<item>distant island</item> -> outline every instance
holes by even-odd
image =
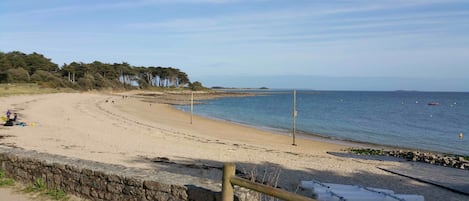
[[[211,89],[218,90],[269,90],[269,88],[268,87],[252,88],[243,88],[229,87],[213,86],[215,87],[211,87]]]
[[[421,91],[415,90],[396,90],[393,92],[419,92]]]

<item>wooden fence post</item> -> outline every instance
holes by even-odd
[[[232,184],[231,183],[231,178],[235,176],[235,172],[236,168],[234,163],[225,163],[223,170],[222,187],[222,201],[233,201],[234,197],[234,189]]]

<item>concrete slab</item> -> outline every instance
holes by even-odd
[[[417,162],[402,162],[402,165],[398,166],[394,166],[378,167],[379,169],[395,174],[403,176],[417,180],[423,182],[431,184],[456,192],[467,195],[469,195],[469,170],[464,170],[434,165]]]

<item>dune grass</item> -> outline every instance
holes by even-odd
[[[52,93],[69,92],[73,92],[74,90],[73,89],[61,88],[48,88],[42,87],[36,84],[24,83],[15,83],[13,84],[0,84],[0,97],[3,96],[8,96],[26,94],[43,94]]]

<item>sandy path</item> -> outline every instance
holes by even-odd
[[[422,194],[429,200],[464,200],[468,198],[442,189],[401,177],[379,170],[375,166],[388,165],[400,165],[396,162],[375,161],[336,157],[325,153],[329,151],[339,151],[346,148],[342,145],[297,139],[298,146],[291,146],[291,138],[239,125],[195,117],[193,125],[189,123],[189,116],[166,105],[143,102],[135,98],[123,99],[119,96],[83,93],[85,94],[56,94],[0,98],[0,112],[10,108],[20,113],[20,120],[28,123],[35,122],[36,126],[5,128],[0,129],[0,135],[8,135],[15,136],[2,139],[1,143],[10,144],[27,149],[103,162],[143,168],[165,168],[150,162],[144,158],[166,157],[179,163],[218,164],[227,161],[233,161],[245,168],[256,166],[278,166],[282,168],[281,179],[281,186],[294,190],[297,186],[300,179],[317,179],[321,181],[363,185],[391,189],[401,193]]]
[[[21,193],[16,192],[12,189],[8,188],[0,188],[0,201],[33,201],[34,199],[29,197],[28,195],[25,195]]]

